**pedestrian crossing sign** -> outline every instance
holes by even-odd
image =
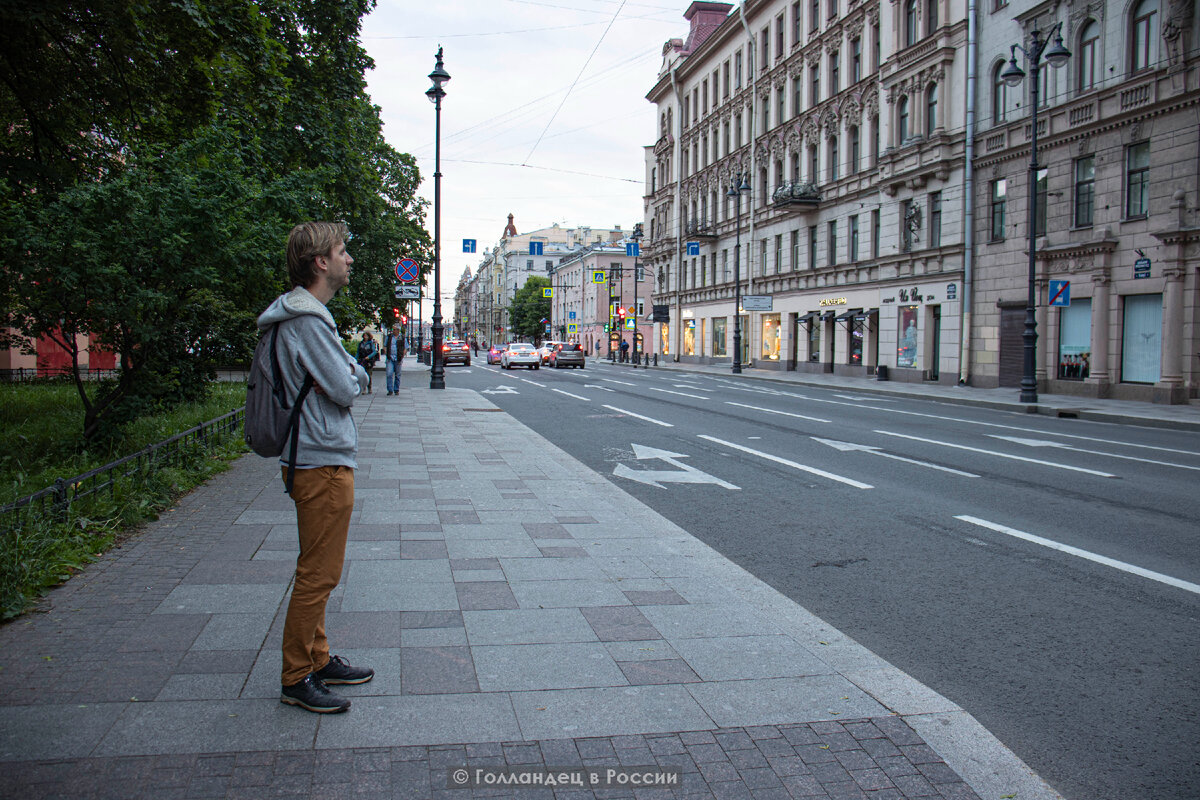
[[[625,320],[625,329],[630,330],[636,330],[636,319],[631,317]]]
[[[595,284],[602,284],[606,282],[606,273],[601,270],[594,270],[592,273],[592,282]]]
[[[553,287],[543,287],[543,297],[549,298],[553,297]]]
[[[578,333],[578,323],[567,323],[567,332],[570,334],[574,334]]]

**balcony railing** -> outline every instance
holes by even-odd
[[[812,182],[792,181],[781,184],[772,194],[773,203],[778,206],[795,205],[801,205],[815,208],[820,203],[820,194],[816,186]]]
[[[686,235],[690,237],[705,238],[715,238],[718,236],[715,225],[706,220],[691,220],[686,223],[685,228]]]

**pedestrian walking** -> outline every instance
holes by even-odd
[[[362,684],[374,678],[373,669],[350,666],[343,657],[331,655],[325,629],[325,609],[332,590],[338,585],[343,568],[349,523],[354,507],[354,473],[356,468],[357,432],[350,408],[369,383],[365,371],[346,353],[327,305],[339,290],[349,284],[352,259],[346,250],[347,227],[342,223],[310,222],[294,226],[287,241],[287,261],[292,290],[276,299],[258,319],[258,327],[265,330],[278,322],[278,362],[288,396],[295,397],[308,374],[312,376],[313,392],[302,404],[295,463],[281,460],[285,481],[291,471],[300,550],[283,630],[280,702],[320,713],[344,712],[351,702],[329,691],[328,684]]]
[[[628,357],[629,343],[623,339],[622,339],[619,346],[620,352],[620,358],[623,363],[628,361]]]
[[[386,338],[384,348],[387,394],[390,396],[398,394],[401,378],[401,367],[404,355],[404,342],[399,324],[394,324],[391,332]]]
[[[379,358],[379,349],[370,331],[364,331],[356,352],[356,360],[363,368],[368,378],[367,389],[368,394],[372,393],[373,370]]]

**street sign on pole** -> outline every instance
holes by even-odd
[[[476,251],[477,240],[473,239],[463,239],[463,253],[475,253]]]
[[[544,242],[530,242],[529,247],[529,255],[540,256],[544,254],[543,252]]]
[[[688,242],[686,245],[687,251],[687,255],[691,256],[700,254],[700,246],[699,242]]]
[[[1070,282],[1062,280],[1049,280],[1050,306],[1065,307],[1070,307]]]
[[[640,256],[640,248],[638,242],[626,243],[626,253],[627,257],[636,257]]]
[[[606,273],[601,270],[592,270],[592,283],[597,284],[602,284],[606,282]]]
[[[416,285],[401,285],[394,287],[394,293],[395,299],[402,300],[421,300],[421,287]]]
[[[398,280],[402,283],[413,283],[418,281],[419,277],[419,269],[415,260],[406,258],[400,260],[397,264],[395,269]]]
[[[1134,271],[1134,278],[1149,278],[1151,275],[1151,259],[1143,257],[1135,260]]]
[[[553,297],[553,287],[543,287],[543,297],[549,298]]]

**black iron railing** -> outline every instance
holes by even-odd
[[[36,380],[54,380],[73,377],[74,373],[70,367],[34,367],[32,368],[10,368],[0,369],[0,381],[11,382],[24,382]],[[84,380],[117,379],[120,374],[120,370],[115,368],[92,369],[86,368],[80,368],[79,373]]]

